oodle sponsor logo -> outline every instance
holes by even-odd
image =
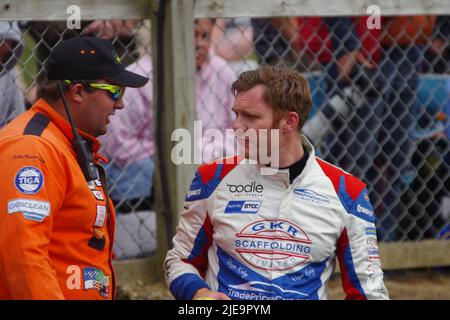
[[[285,270],[293,268],[305,261],[310,259],[311,249],[311,241],[304,231],[296,225],[285,220],[260,220],[246,226],[240,233],[236,234],[235,247],[236,252],[248,263],[257,268],[265,270]]]
[[[298,188],[293,191],[296,198],[301,200],[320,205],[328,204],[330,202],[329,198],[320,194],[319,194],[312,190],[308,189],[307,189]]]
[[[224,212],[227,214],[255,214],[258,212],[262,202],[260,201],[246,201],[240,200],[242,201],[232,201],[228,202],[227,207],[226,207]]]
[[[16,189],[20,192],[24,194],[34,194],[38,193],[41,189],[44,183],[44,178],[42,172],[38,168],[32,167],[23,167],[16,173],[14,181]]]
[[[237,185],[231,184],[227,184],[228,189],[230,193],[231,193],[235,196],[241,196],[244,194],[247,196],[257,196],[261,197],[264,189],[263,185],[259,184],[256,182],[251,182],[250,184],[244,185],[239,184]]]

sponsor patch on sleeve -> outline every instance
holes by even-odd
[[[368,222],[373,223],[375,222],[375,218],[374,211],[370,202],[367,189],[364,189],[353,204],[351,209],[350,212],[351,214]]]
[[[185,201],[189,202],[199,200],[203,198],[203,194],[202,190],[203,184],[201,180],[201,178],[198,172],[197,171],[194,178],[191,183],[189,190],[186,196]]]
[[[8,214],[14,214],[20,211],[25,219],[38,222],[43,222],[44,218],[49,216],[51,207],[50,202],[42,201],[27,199],[16,199],[8,201]]]
[[[14,180],[15,187],[20,193],[32,195],[38,193],[42,188],[44,184],[44,177],[40,169],[32,166],[27,166],[21,168],[16,174]]]
[[[100,295],[104,297],[108,297],[109,293],[109,276],[105,276],[103,272],[96,268],[89,267],[83,269],[84,277],[84,286],[85,290],[94,290],[98,291]]]

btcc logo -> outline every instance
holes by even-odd
[[[257,209],[259,208],[259,204],[255,203],[245,203],[244,205],[244,209]]]
[[[238,201],[229,201],[226,208],[224,212],[228,214],[229,213],[253,214],[255,214],[258,212],[261,205],[261,201],[246,201],[240,200]]]

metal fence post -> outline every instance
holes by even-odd
[[[195,77],[194,54],[194,0],[171,0],[167,2],[163,24],[162,39],[158,38],[158,27],[157,19],[152,19],[153,41],[154,86],[156,113],[154,118],[157,135],[162,135],[158,139],[162,142],[162,146],[157,146],[156,155],[157,163],[155,192],[158,234],[157,260],[162,263],[174,233],[178,218],[178,213],[182,210],[184,196],[194,173],[194,165],[175,165],[171,160],[171,151],[175,143],[171,141],[171,133],[178,128],[185,128],[192,132],[195,113]],[[162,40],[163,44],[162,50],[157,49]],[[162,85],[163,91],[157,89]],[[162,52],[163,57],[157,57]]]

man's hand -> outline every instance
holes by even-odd
[[[210,290],[206,288],[203,288],[196,291],[193,297],[193,300],[209,300],[207,299],[214,300],[231,300],[228,296],[223,293]]]
[[[444,39],[440,38],[437,38],[432,40],[430,48],[434,53],[438,55],[442,55],[447,47],[448,43],[448,40],[447,43]]]
[[[349,76],[355,64],[357,63],[363,67],[370,69],[373,69],[375,66],[358,50],[356,50],[345,54],[336,61],[338,69],[338,81],[352,82]]]
[[[111,40],[116,36],[123,36],[128,37],[132,36],[133,31],[137,24],[136,20],[96,20],[90,24],[85,28],[83,32],[88,35],[90,34],[98,36],[98,37]]]

